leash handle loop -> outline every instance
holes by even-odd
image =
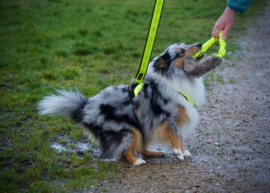
[[[160,21],[161,16],[164,3],[165,0],[156,0],[155,4],[151,21],[150,26],[148,33],[147,39],[144,50],[143,55],[141,61],[141,63],[136,76],[135,77],[135,81],[138,83],[142,82],[147,71],[148,65],[151,55],[157,32]]]

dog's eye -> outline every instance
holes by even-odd
[[[181,54],[184,54],[185,52],[184,48],[183,50],[182,48],[180,51]]]

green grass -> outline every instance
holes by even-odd
[[[80,127],[76,126],[70,119],[58,117],[41,116],[37,115],[37,103],[41,98],[49,93],[54,92],[54,88],[64,89],[77,88],[84,94],[90,97],[109,85],[128,84],[135,75],[140,61],[148,29],[154,1],[150,0],[129,0],[123,1],[109,0],[30,0],[26,1],[16,0],[4,1],[0,0],[0,94],[1,98],[0,109],[0,132],[1,136],[0,145],[0,192],[58,192],[77,191],[92,186],[96,186],[98,182],[110,178],[121,178],[121,174],[115,170],[119,162],[110,163],[93,160],[91,153],[78,156],[69,152],[55,152],[50,146],[55,140],[64,143],[67,139],[75,141],[82,139],[86,139]],[[176,42],[190,44],[197,42],[204,42],[210,38],[213,26],[216,21],[224,10],[226,2],[218,0],[202,0],[184,1],[173,0],[166,1],[152,57],[159,54],[169,45]],[[245,33],[244,21],[261,13],[257,12],[267,3],[264,1],[254,1],[251,8],[244,14],[237,15],[236,22],[227,41],[227,51],[233,51],[240,48],[234,44],[235,39]],[[212,79],[223,82],[223,78],[216,75],[210,75],[205,80],[206,88],[210,89]],[[208,54],[218,51],[218,43],[209,50]],[[99,191],[107,191],[107,187],[102,187]]]

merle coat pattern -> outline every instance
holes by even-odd
[[[110,86],[91,98],[87,98],[79,92],[65,91],[57,90],[58,95],[51,95],[43,98],[39,105],[40,114],[62,115],[70,117],[78,123],[85,127],[88,132],[101,142],[103,152],[103,156],[108,157],[119,158],[123,156],[134,165],[144,164],[144,160],[133,157],[133,153],[141,153],[147,156],[154,157],[164,156],[164,152],[152,152],[147,149],[148,144],[154,140],[166,142],[171,144],[177,157],[181,160],[186,156],[190,156],[190,154],[183,146],[183,138],[186,134],[194,132],[199,120],[198,113],[195,107],[188,102],[184,95],[179,93],[179,91],[189,96],[193,101],[195,106],[201,106],[205,101],[203,81],[201,77],[215,68],[222,63],[222,59],[214,55],[203,59],[203,55],[195,59],[191,55],[197,52],[201,49],[201,43],[192,45],[178,44],[174,44],[170,46],[159,56],[149,63],[148,70],[144,80],[145,84],[137,96],[131,100],[128,94],[128,85]],[[137,115],[133,114],[136,109]]]

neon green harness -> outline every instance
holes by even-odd
[[[136,97],[139,93],[143,86],[144,86],[145,82],[142,82],[138,84],[135,88],[133,92],[134,92],[134,97]],[[192,99],[186,94],[184,92],[178,91],[181,95],[183,95],[192,106],[194,106],[194,103]]]

